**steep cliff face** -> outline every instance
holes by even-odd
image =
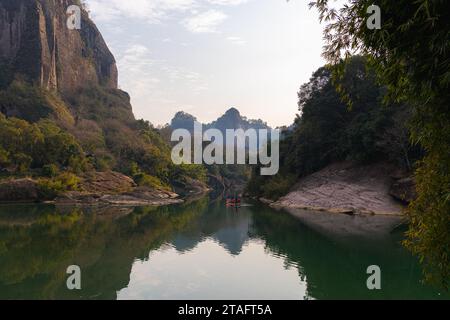
[[[133,114],[129,95],[117,88],[117,70],[115,60],[95,25],[89,18],[87,12],[82,10],[81,30],[71,30],[67,25],[67,8],[73,4],[81,6],[79,0],[0,0],[0,172],[12,175],[17,174],[39,176],[51,184],[53,180],[66,174],[93,172],[119,171],[133,177],[140,186],[159,189],[169,188],[172,181],[181,180],[190,175],[204,177],[200,171],[174,170],[170,157],[170,149],[150,123],[136,120]],[[55,191],[45,192],[45,198],[54,197]],[[158,199],[146,197],[145,201],[163,201]],[[170,200],[165,193],[158,192],[161,196]],[[12,193],[5,193],[7,199]]]
[[[12,76],[19,74],[27,80],[39,85],[44,88],[58,91],[63,94],[75,92],[79,89],[89,85],[100,85],[107,88],[117,89],[117,70],[115,60],[95,25],[89,18],[87,13],[82,10],[82,30],[70,30],[67,26],[67,8],[71,5],[80,3],[76,0],[0,0],[0,62],[7,67]]]

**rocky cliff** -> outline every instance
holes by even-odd
[[[0,0],[0,62],[4,69],[9,71],[11,77],[19,75],[28,81],[47,89],[56,90],[62,94],[74,92],[82,87],[90,84],[99,85],[109,88],[117,88],[117,70],[115,60],[94,23],[90,20],[87,12],[82,9],[81,30],[70,30],[67,26],[67,8],[72,4],[80,5],[79,0]]]
[[[0,0],[0,181],[7,180],[0,188],[0,201],[51,200],[57,195],[73,192],[63,202],[96,204],[100,202],[111,204],[167,204],[181,201],[170,191],[176,181],[184,181],[188,178],[203,177],[199,173],[181,169],[174,170],[170,155],[170,149],[155,128],[147,121],[135,119],[128,94],[117,88],[117,70],[115,60],[100,33],[79,0]],[[67,11],[72,4],[81,7],[81,28],[72,30],[67,23],[70,17]],[[15,181],[17,176],[30,176],[37,177],[36,181]],[[123,188],[122,182],[136,181],[129,188]],[[71,183],[63,177],[71,177]]]

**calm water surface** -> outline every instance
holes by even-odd
[[[190,204],[159,208],[142,207],[131,209],[109,208],[95,211],[70,208],[56,208],[52,206],[0,206],[0,299],[337,299],[450,298],[432,288],[420,285],[421,271],[416,261],[399,244],[402,238],[402,232],[382,233],[360,231],[352,235],[352,227],[358,228],[361,222],[354,217],[345,217],[343,221],[332,221],[335,228],[323,227],[322,222],[308,218],[309,212],[294,216],[259,205],[243,207],[237,211],[225,208],[222,202],[214,202],[204,199]],[[74,264],[80,266],[82,271],[82,291],[69,291],[66,287],[66,267]],[[379,265],[382,271],[382,290],[374,292],[366,288],[367,267],[374,264]],[[372,228],[383,228],[384,221],[371,220]],[[369,238],[365,232],[374,235]]]

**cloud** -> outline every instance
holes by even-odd
[[[133,95],[140,96],[145,95],[148,90],[155,87],[160,81],[151,71],[153,67],[157,64],[156,60],[152,59],[150,51],[145,45],[135,44],[130,46],[118,60],[119,69],[127,72],[120,73],[120,83]]]
[[[191,92],[195,94],[208,89],[207,84],[201,74],[182,67],[170,65],[167,61],[159,59],[154,59],[149,49],[144,45],[136,43],[127,48],[118,60],[118,65],[119,69],[125,71],[120,73],[120,83],[124,90],[129,91],[134,100],[143,105],[151,101],[167,99],[167,92],[162,84],[172,83],[174,87],[180,88],[185,87],[187,91]]]
[[[223,19],[223,14],[216,13],[207,17],[198,12],[210,9],[211,12],[214,6],[235,6],[243,4],[251,0],[134,0],[130,1],[118,0],[87,0],[88,7],[91,12],[93,17],[96,21],[109,22],[118,19],[128,18],[144,20],[150,24],[160,23],[165,19],[173,14],[180,13],[190,14],[194,24],[200,18],[206,19],[210,18]]]
[[[236,45],[244,45],[248,42],[247,41],[239,37],[234,36],[230,36],[225,39]]]
[[[188,30],[194,33],[209,33],[216,32],[217,26],[221,24],[227,17],[223,12],[216,10],[211,9],[211,10],[206,11],[190,17],[184,20],[183,24],[186,28]]]
[[[218,5],[239,5],[247,2],[250,0],[207,0],[208,3]]]
[[[180,12],[187,11],[193,8],[197,5],[197,0],[135,0],[131,1],[117,0],[88,0],[88,6],[95,20],[102,21],[111,21],[120,18],[135,18],[145,20],[149,23],[158,23],[170,14],[174,12]]]

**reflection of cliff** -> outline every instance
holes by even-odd
[[[167,244],[171,244],[180,252],[192,250],[206,238],[215,240],[232,255],[240,255],[243,246],[252,239],[264,240],[267,254],[283,259],[287,265],[296,267],[301,278],[306,279],[308,296],[316,299],[345,298],[423,298],[438,297],[430,290],[421,287],[418,280],[421,279],[419,265],[398,245],[399,235],[388,235],[374,241],[360,236],[339,238],[309,227],[293,216],[263,206],[245,207],[237,211],[226,209],[220,202],[208,205],[207,199],[180,206],[153,208],[138,208],[129,213],[119,211],[115,214],[93,213],[77,210],[62,212],[50,206],[35,207],[33,213],[31,208],[10,206],[5,210],[0,209],[0,288],[0,298],[17,299],[29,298],[33,299],[54,298],[79,299],[116,299],[118,292],[130,283],[130,274],[135,261],[149,259],[149,253],[154,250],[163,250]],[[70,292],[65,288],[66,268],[73,263],[82,267],[82,292]],[[380,265],[382,272],[382,291],[372,292],[366,289],[366,268],[372,264]],[[200,265],[212,257],[200,254],[195,257]],[[179,272],[180,268],[173,268],[171,272]],[[30,218],[26,218],[25,212],[30,212]]]
[[[27,226],[20,225],[0,226],[0,298],[12,299],[16,298],[47,299],[57,298],[78,299],[116,299],[116,292],[127,285],[133,262],[137,259],[146,259],[150,251],[160,247],[174,233],[184,228],[204,210],[206,202],[200,201],[186,206],[136,209],[130,214],[117,219],[113,216],[106,217],[95,213],[89,215],[76,209],[68,214],[54,212],[40,215],[35,223]],[[78,264],[82,268],[83,290],[76,292],[67,291],[65,285],[67,265]]]
[[[341,241],[347,238],[360,237],[383,240],[382,239],[390,236],[390,232],[398,226],[404,221],[404,217],[398,216],[366,215],[356,215],[338,214],[326,212],[288,208],[287,211],[311,229],[331,239],[336,239]]]
[[[300,276],[307,279],[309,297],[317,299],[363,299],[380,298],[387,299],[401,296],[406,299],[411,298],[429,298],[434,294],[431,288],[423,288],[418,281],[421,277],[421,271],[415,259],[402,249],[399,243],[401,235],[390,235],[383,239],[378,238],[374,241],[359,236],[352,239],[347,238],[342,242],[307,227],[299,220],[286,213],[273,214],[271,210],[264,207],[254,208],[252,236],[257,236],[264,239],[268,248],[274,254],[286,257],[288,263],[297,266]],[[366,271],[367,267],[374,264],[380,266],[382,271],[382,291],[369,291],[366,286],[367,275]]]

